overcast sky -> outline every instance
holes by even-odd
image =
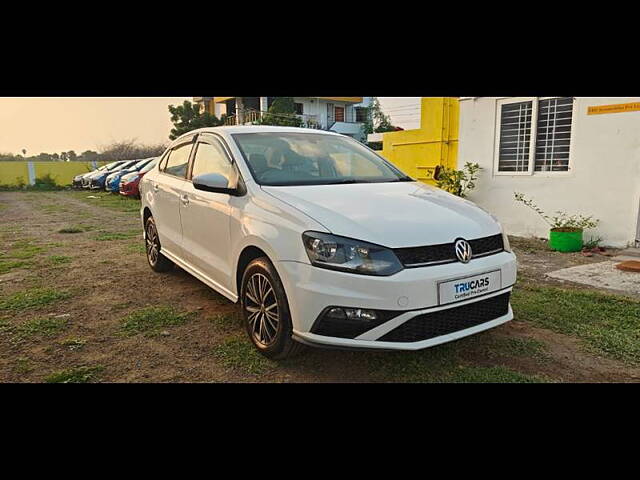
[[[186,98],[0,98],[0,152],[18,154],[24,148],[29,156],[43,152],[52,153],[73,150],[79,154],[86,150],[98,150],[100,146],[114,141],[135,138],[142,143],[153,144],[166,142],[172,125],[169,118],[168,105],[182,103]],[[419,127],[420,111],[420,99],[407,97],[379,97],[382,107],[391,117],[393,124],[408,129]]]

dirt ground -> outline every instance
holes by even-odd
[[[85,198],[90,194],[73,192],[0,192],[0,257],[22,247],[24,262],[0,274],[0,299],[32,289],[53,289],[67,294],[65,299],[31,307],[0,310],[0,321],[4,322],[5,333],[0,332],[0,382],[43,382],[54,373],[80,367],[99,366],[99,372],[90,380],[104,382],[393,382],[422,377],[417,371],[449,367],[446,378],[478,378],[481,382],[489,372],[509,373],[506,381],[516,378],[534,378],[554,382],[640,382],[640,368],[589,352],[578,338],[554,332],[517,319],[498,328],[425,353],[362,352],[310,349],[302,356],[282,362],[265,361],[252,351],[239,321],[239,308],[179,268],[167,274],[157,274],[151,271],[145,259],[140,221],[134,207],[127,210],[107,207],[104,200]],[[515,239],[514,244],[522,276],[544,283],[556,284],[544,277],[544,272],[601,259],[543,251],[536,240]],[[164,304],[191,314],[185,323],[164,328],[159,335],[123,335],[122,322],[126,316],[141,309]],[[52,333],[17,336],[8,334],[24,323],[44,318],[64,320],[64,327]],[[544,354],[528,348],[542,344]],[[70,228],[77,233],[59,233]]]

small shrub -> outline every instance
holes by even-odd
[[[134,312],[128,315],[121,320],[121,327],[124,333],[131,336],[141,333],[148,335],[158,335],[166,327],[180,325],[184,324],[192,317],[192,313],[185,313],[179,312],[172,307],[160,306],[158,307],[147,307]]]
[[[478,163],[467,162],[462,170],[450,169],[444,166],[440,167],[435,178],[438,187],[457,196],[464,198],[468,192],[472,190],[476,187],[475,183],[478,177],[478,173],[481,169]]]
[[[596,228],[600,221],[592,216],[574,215],[570,215],[562,211],[557,211],[555,216],[546,215],[544,211],[534,203],[532,199],[527,199],[523,193],[514,192],[515,200],[522,203],[534,211],[549,225],[552,230],[568,232],[583,230],[589,228]]]
[[[56,372],[46,377],[45,381],[48,383],[87,383],[94,379],[97,375],[105,369],[102,365],[92,367],[88,366],[81,366]]]

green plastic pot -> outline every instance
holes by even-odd
[[[550,249],[561,252],[577,252],[582,250],[583,246],[583,230],[565,231],[552,230],[550,232],[549,243]]]

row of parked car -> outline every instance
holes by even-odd
[[[114,193],[119,193],[126,196],[140,197],[139,183],[143,176],[156,165],[158,158],[154,157],[140,160],[116,161],[100,167],[93,171],[74,177],[73,182],[73,187],[95,190],[105,190]]]

